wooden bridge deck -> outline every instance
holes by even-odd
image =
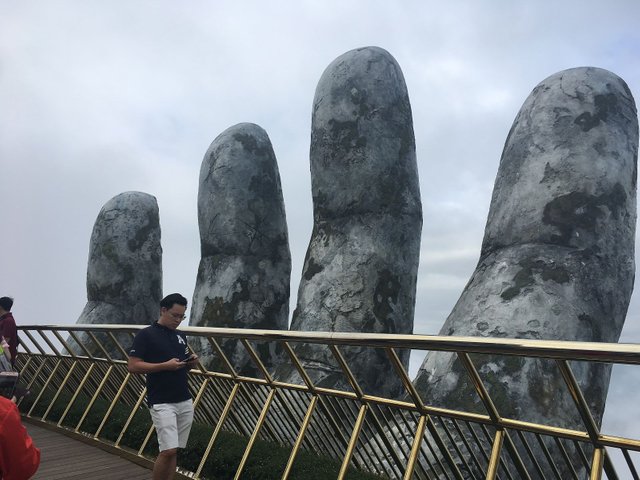
[[[69,437],[65,435],[31,423],[23,422],[41,453],[41,464],[33,480],[78,480],[82,479],[103,480],[147,480],[151,478],[150,470],[118,456]]]

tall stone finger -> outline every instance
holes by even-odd
[[[413,327],[416,281],[422,222],[422,216],[411,109],[407,90],[400,67],[388,52],[375,46],[350,51],[337,58],[327,67],[317,86],[313,107],[310,157],[314,214],[314,225],[298,292],[297,306],[292,319],[291,330],[396,333],[412,333]],[[344,353],[348,363],[357,373],[365,391],[385,396],[398,396],[402,387],[383,352],[353,350]],[[339,388],[349,388],[340,369],[327,350],[312,345],[295,349],[312,379],[320,385]],[[283,377],[291,379],[296,373],[283,368]],[[402,360],[407,366],[408,356],[402,352]]]
[[[103,206],[96,219],[90,241],[87,275],[87,303],[77,321],[78,324],[131,324],[148,325],[157,319],[160,301],[162,297],[162,254],[158,204],[155,197],[145,193],[132,191],[122,193],[112,198]],[[111,353],[119,352],[116,348]]]
[[[276,158],[267,133],[256,124],[242,123],[227,129],[213,141],[203,160],[200,174],[198,198],[198,215],[201,244],[201,257],[191,310],[190,324],[196,326],[287,330],[288,321],[291,263],[284,204]],[[241,343],[229,341],[224,343],[224,350],[232,364],[246,374],[258,373]],[[260,357],[268,365],[274,364],[276,353],[271,346],[260,346]],[[203,346],[204,361],[211,362],[210,347]]]
[[[478,266],[440,333],[448,335],[609,342],[617,342],[623,326],[634,282],[634,255],[638,130],[637,115],[633,97],[624,81],[610,72],[595,68],[577,68],[559,72],[540,83],[526,100],[515,120],[505,144],[495,185]],[[483,358],[476,365],[487,379],[487,387],[501,415],[541,423],[551,422],[563,427],[585,429],[555,363],[512,357],[490,360]],[[460,364],[450,355],[434,352],[427,356],[414,383],[428,402],[468,410],[481,410],[474,388]],[[603,414],[610,374],[609,366],[580,363],[572,366],[591,410],[598,424]]]

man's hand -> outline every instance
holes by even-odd
[[[187,366],[191,367],[195,365],[198,361],[199,356],[195,354],[191,354],[188,358],[184,360],[184,364]]]
[[[173,358],[163,363],[165,370],[169,370],[173,371],[178,370],[187,366],[187,363],[178,359],[179,358]]]

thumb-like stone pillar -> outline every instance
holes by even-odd
[[[206,153],[201,167],[198,198],[198,214],[201,243],[201,258],[191,310],[190,324],[196,326],[287,330],[288,321],[291,262],[284,204],[276,158],[267,133],[256,124],[242,123],[227,129],[215,139]],[[224,350],[230,361],[241,373],[260,375],[242,345],[235,341],[225,341]],[[258,344],[259,356],[269,366],[275,363],[276,354],[273,345]],[[217,368],[211,356],[211,347],[204,343],[200,348],[205,364]]]
[[[310,159],[314,213],[314,226],[303,269],[291,330],[393,333],[412,333],[422,217],[411,109],[408,94],[401,70],[394,58],[385,50],[374,46],[350,51],[337,58],[327,67],[317,86],[313,108]],[[384,352],[365,349],[345,349],[343,353],[366,393],[384,396],[398,396],[403,388]],[[348,383],[328,349],[312,345],[297,345],[295,350],[314,382],[321,386],[349,389]],[[290,367],[283,367],[280,372],[281,379],[300,381]],[[407,367],[408,354],[402,351],[401,359]]]
[[[575,68],[552,75],[535,88],[518,113],[505,144],[494,189],[479,264],[440,333],[446,335],[585,341],[617,342],[623,326],[633,286],[638,132],[637,113],[632,95],[624,81],[608,71],[595,68]],[[586,429],[554,362],[507,356],[491,359],[475,357],[477,366],[502,416],[572,428]],[[427,403],[449,407],[485,412],[463,367],[452,355],[435,352],[428,354],[414,382]],[[571,365],[597,423],[601,421],[609,382],[610,366],[576,362]]]
[[[141,192],[124,192],[110,199],[102,208],[95,222],[90,242],[87,276],[87,303],[78,320],[77,324],[137,324],[148,325],[157,319],[159,311],[159,303],[162,297],[162,251],[160,241],[159,211],[155,197]]]

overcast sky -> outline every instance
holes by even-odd
[[[15,296],[14,313],[19,324],[75,323],[86,302],[86,269],[90,235],[100,208],[112,197],[129,189],[153,194],[158,200],[162,233],[164,293],[179,291],[191,299],[200,256],[196,203],[200,164],[210,143],[221,131],[239,122],[255,122],[268,132],[278,160],[286,208],[293,267],[291,289],[294,302],[312,224],[309,154],[311,109],[316,84],[329,62],[352,48],[373,45],[388,49],[403,70],[412,105],[424,218],[414,333],[436,334],[461,292],[477,262],[498,163],[507,133],[522,103],[537,83],[559,70],[586,65],[610,69],[626,81],[637,100],[640,96],[640,1],[564,1],[314,1],[18,1],[0,0],[0,156],[2,162],[0,295]],[[640,342],[640,302],[635,293],[621,341]],[[640,386],[613,384],[640,402]]]

